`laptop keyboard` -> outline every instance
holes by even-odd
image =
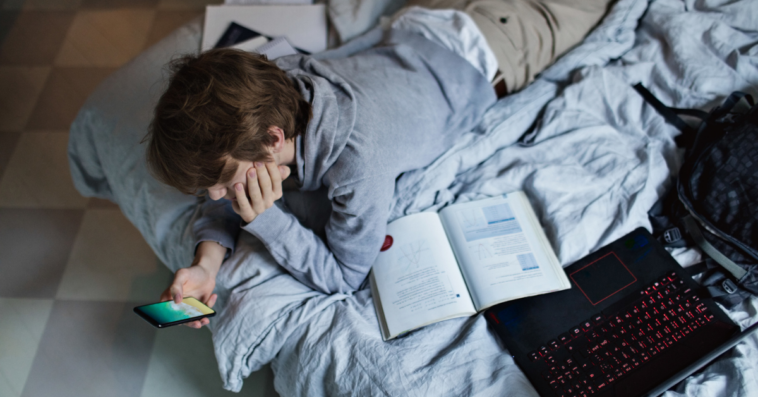
[[[539,350],[528,353],[528,360],[545,363],[541,373],[543,378],[553,389],[557,396],[588,396],[605,390],[612,384],[646,363],[652,358],[688,336],[713,319],[713,315],[692,289],[685,287],[683,282],[673,271],[641,291],[638,299],[610,316],[599,314],[542,345]]]

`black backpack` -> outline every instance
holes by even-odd
[[[639,83],[634,88],[669,122],[683,131],[676,139],[677,145],[685,148],[685,157],[676,182],[676,190],[668,193],[649,212],[654,234],[665,246],[678,247],[697,244],[708,257],[705,261],[691,268],[690,273],[703,273],[700,280],[711,296],[727,307],[731,307],[753,294],[758,295],[758,108],[750,95],[735,91],[719,106],[708,113],[693,109],[678,109],[665,106]],[[697,128],[689,127],[678,115],[692,116],[702,120]],[[743,98],[751,108],[740,112],[734,111]]]

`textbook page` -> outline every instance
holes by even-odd
[[[279,37],[255,49],[254,52],[256,52],[265,55],[269,60],[273,60],[278,58],[282,56],[297,54],[297,52],[289,43],[284,37]]]
[[[570,283],[558,261],[526,197],[523,192],[516,192],[501,196],[446,207],[440,215],[467,283],[477,310],[482,310],[495,304],[510,300],[570,288]]]
[[[249,52],[256,52],[255,50],[260,47],[268,43],[269,43],[269,39],[264,36],[259,36],[254,38],[241,42],[230,47],[231,48],[237,49]]]
[[[206,7],[203,36],[201,44],[201,52],[211,49],[229,26],[231,22],[235,22],[242,26],[269,37],[285,36],[291,45],[309,52],[314,53],[325,50],[327,46],[327,16],[325,4],[309,5],[214,5]]]
[[[436,213],[420,213],[401,218],[389,224],[387,228],[387,238],[371,271],[372,283],[376,286],[374,297],[378,315],[386,321],[382,326],[384,340],[390,339],[405,332],[442,320],[476,313],[442,225]]]

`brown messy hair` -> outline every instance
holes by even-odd
[[[169,63],[170,78],[168,87],[159,100],[148,133],[143,142],[147,142],[147,160],[151,173],[159,180],[187,194],[197,194],[208,187],[231,180],[237,168],[237,161],[271,161],[268,148],[274,144],[276,138],[267,132],[271,126],[283,129],[286,140],[303,134],[312,114],[310,104],[304,100],[295,83],[278,67],[264,56],[231,49],[217,49],[194,55],[185,55]]]

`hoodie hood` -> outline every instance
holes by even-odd
[[[340,156],[346,145],[355,125],[357,104],[351,86],[342,78],[318,61],[310,57],[297,55],[279,58],[276,62],[298,86],[305,100],[310,103],[313,117],[308,124],[305,133],[296,139],[296,168],[301,189],[311,191],[321,188],[324,176]]]

